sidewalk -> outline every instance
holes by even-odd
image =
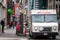
[[[15,31],[16,27],[15,29],[5,29],[3,35],[0,31],[0,37],[11,37],[9,38],[15,37],[13,38],[19,37],[14,33],[16,33],[16,29]]]
[[[12,29],[6,29],[4,32],[7,34],[15,34],[16,32],[16,27],[15,29],[11,28]]]

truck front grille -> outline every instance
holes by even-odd
[[[52,31],[52,27],[44,27],[43,31]]]

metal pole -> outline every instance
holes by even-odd
[[[34,1],[34,8],[32,9],[35,9],[35,0]]]
[[[6,4],[5,13],[6,11],[5,18],[6,16],[5,22],[5,26],[7,26],[7,0],[6,0]]]
[[[59,0],[58,1],[58,15],[59,13]]]
[[[30,16],[31,12],[30,14],[31,10],[29,12],[29,0],[28,1],[28,26],[30,29],[30,22],[31,18],[30,20]],[[33,0],[31,0],[31,1],[32,1]]]
[[[49,0],[48,1],[48,10],[49,8]]]
[[[31,7],[32,5],[32,0],[31,1]]]
[[[52,8],[53,10],[53,6],[54,0],[52,0]]]
[[[55,1],[55,10],[56,8],[56,0]]]
[[[29,7],[30,3],[29,5],[29,0],[28,1],[28,13],[29,15],[29,10],[30,8]]]
[[[23,0],[24,5],[23,8],[24,6],[23,11],[23,35],[27,34],[25,32],[25,16],[24,12],[25,8],[25,0]]]

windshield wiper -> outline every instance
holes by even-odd
[[[44,22],[42,21],[34,21],[37,22]]]

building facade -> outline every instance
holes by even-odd
[[[60,16],[60,0],[48,0],[48,9],[56,9],[58,17]]]
[[[6,12],[7,6],[6,1],[8,0],[0,0],[1,5],[0,6],[0,22],[4,17],[5,19],[5,25],[7,24],[6,21],[7,23],[7,19],[6,16],[7,18],[7,13]]]
[[[29,7],[32,7],[30,8],[31,10],[34,9],[56,9],[58,17],[59,19],[60,17],[60,0],[31,0],[30,2],[32,3],[29,3],[33,5]],[[28,3],[28,5],[29,5],[29,4]]]

